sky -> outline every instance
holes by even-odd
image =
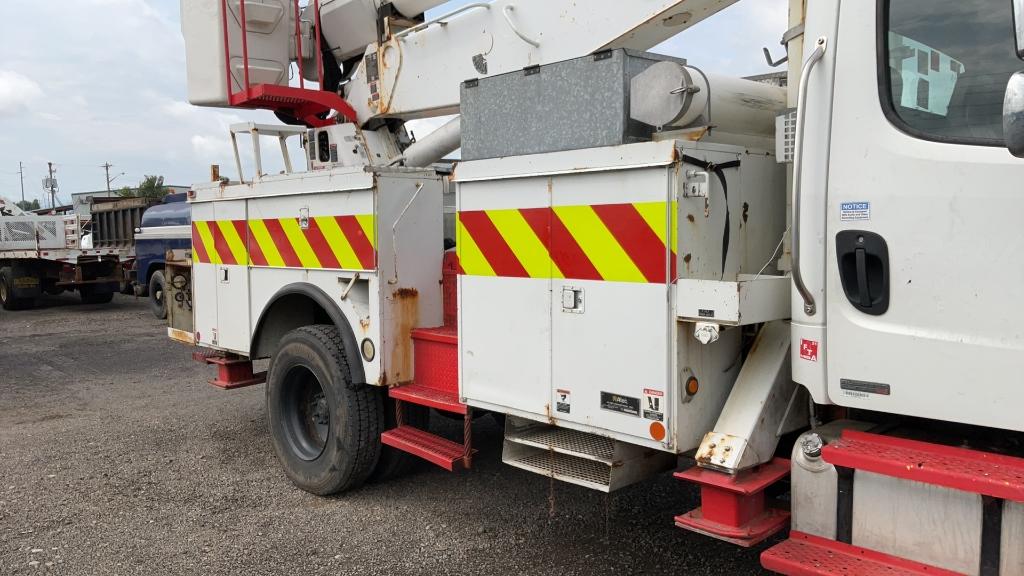
[[[193,107],[186,101],[185,52],[180,31],[179,0],[0,0],[0,196],[20,199],[19,162],[24,164],[25,198],[43,198],[42,180],[47,174],[47,162],[53,162],[60,187],[59,198],[66,203],[71,193],[106,189],[104,164],[110,162],[114,187],[134,186],[147,175],[163,175],[167,184],[186,185],[208,178],[210,164],[220,164],[224,175],[236,176],[227,132],[230,124],[246,121],[278,123],[268,112]],[[744,0],[652,50],[684,58],[706,70],[739,76],[769,72],[760,48],[770,46],[776,55],[783,53],[778,41],[787,27],[786,0]],[[433,11],[435,15],[451,8],[447,4]],[[416,129],[422,138],[429,124]],[[454,7],[470,0],[448,2]],[[241,141],[243,153],[250,145]]]

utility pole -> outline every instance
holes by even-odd
[[[21,201],[24,205],[25,200],[24,183],[24,174],[23,163],[19,161],[19,172],[21,187]]]
[[[48,169],[49,177],[47,181],[47,185],[50,196],[50,205],[51,209],[56,208],[56,190],[57,186],[56,181],[54,177],[54,170],[52,162],[48,162]]]
[[[107,190],[109,193],[111,190],[111,185],[114,180],[119,177],[126,174],[124,172],[117,174],[112,177],[110,175],[110,168],[115,167],[108,162],[103,165],[99,166],[105,169],[106,174]]]

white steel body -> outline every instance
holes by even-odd
[[[459,276],[460,385],[463,398],[469,404],[673,452],[693,449],[714,423],[739,370],[739,330],[726,330],[717,342],[703,346],[693,338],[693,323],[679,321],[674,285],[560,279]],[[708,276],[734,283],[740,271],[760,269],[781,237],[784,217],[782,171],[770,157],[728,146],[671,141],[460,163],[456,175],[458,211],[513,209],[665,201],[674,206],[678,223],[677,265],[681,277]],[[680,161],[682,153],[720,164],[740,158],[743,169],[727,172],[730,183],[729,205],[733,215],[732,241],[724,278],[722,268],[722,233],[725,219],[724,200],[717,178],[712,178],[709,199],[680,197],[689,166]],[[662,442],[651,437],[651,420],[601,409],[602,391],[642,399],[647,388],[664,394],[666,437]],[[565,313],[562,300],[563,287],[584,290],[586,307],[582,314]],[[554,410],[559,390],[570,390],[573,406],[569,415]],[[681,389],[691,373],[701,380],[701,392],[691,398]],[[737,226],[744,204],[761,219],[755,226]]]
[[[412,380],[411,328],[436,326],[442,323],[440,284],[442,252],[442,179],[432,173],[408,170],[373,173],[360,168],[341,168],[333,170],[266,177],[249,184],[221,185],[217,183],[196,186],[192,207],[192,221],[289,218],[367,214],[375,214],[378,269],[374,270],[315,269],[193,263],[193,289],[196,344],[249,356],[258,321],[281,289],[295,285],[309,285],[326,293],[351,327],[358,343],[369,337],[378,352],[373,360],[349,358],[350,363],[362,362],[367,383],[378,385]],[[400,297],[403,292],[417,296]]]

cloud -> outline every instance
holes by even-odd
[[[43,96],[43,90],[37,82],[26,76],[14,71],[0,69],[0,116],[12,115],[30,108],[35,101]]]

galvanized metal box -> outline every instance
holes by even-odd
[[[685,64],[684,60],[653,54],[620,49],[482,79],[463,82],[461,93],[462,133],[462,159],[473,160],[612,146],[651,140],[653,127],[629,119],[631,79],[656,63],[668,60]]]

